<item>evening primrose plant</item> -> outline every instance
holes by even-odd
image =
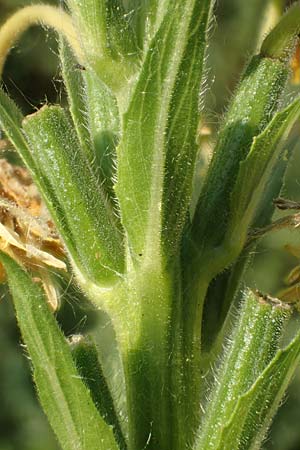
[[[290,153],[284,145],[293,126],[300,117],[300,98],[288,102],[281,96],[290,78],[290,63],[295,54],[300,28],[300,5],[297,1],[278,21],[248,64],[220,126],[209,167],[201,178],[198,171],[204,143],[201,133],[202,101],[206,71],[205,62],[214,4],[213,0],[136,1],[68,0],[64,9],[42,4],[20,9],[0,29],[0,71],[10,50],[28,27],[38,23],[58,32],[61,70],[68,98],[68,106],[47,105],[25,118],[4,90],[0,90],[0,124],[3,132],[19,153],[39,192],[34,199],[28,189],[21,199],[10,183],[1,202],[0,260],[5,270],[22,336],[32,363],[33,375],[40,401],[63,450],[209,450],[243,450],[260,448],[300,358],[300,332],[284,348],[280,342],[297,298],[280,299],[241,287],[244,272],[259,237],[275,228],[271,221],[274,199],[278,197]],[[82,335],[64,336],[52,311],[59,307],[55,273],[64,278],[73,277],[81,291],[97,309],[105,312],[111,321],[116,340],[118,377],[110,379],[93,330]],[[299,226],[294,215],[285,224]]]

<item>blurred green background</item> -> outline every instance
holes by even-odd
[[[205,124],[214,131],[219,123],[245,64],[263,36],[271,25],[271,5],[284,6],[294,2],[279,0],[218,0],[215,11],[216,18],[210,29],[211,43],[208,56],[208,64],[205,100]],[[38,404],[31,378],[30,367],[15,321],[11,303],[6,287],[2,287],[0,309],[0,450],[57,450],[59,447]],[[50,32],[37,27],[32,27],[13,50],[8,58],[3,79],[4,86],[26,114],[30,113],[45,103],[62,103],[65,98],[57,57],[56,37]],[[262,240],[255,252],[252,265],[248,269],[245,282],[252,287],[274,294],[283,286],[283,279],[299,261],[283,249],[287,243],[300,246],[300,230],[277,232]],[[264,446],[264,450],[300,450],[300,369],[296,375]],[[92,311],[79,306],[74,300],[74,292],[65,291],[63,307],[59,314],[58,318],[67,335],[75,333],[90,325],[95,319]],[[289,166],[282,195],[300,202],[300,124],[294,131],[287,146],[294,148],[294,155]],[[0,25],[16,8],[38,2],[21,0],[0,0]],[[283,96],[290,98],[300,92],[300,86],[291,86]],[[295,330],[299,325],[300,321],[295,318],[291,326]],[[59,0],[46,2],[58,4]]]

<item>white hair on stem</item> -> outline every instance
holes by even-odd
[[[0,29],[0,75],[1,77],[7,56],[12,48],[22,35],[30,26],[39,24],[55,30],[59,33],[64,35],[73,50],[78,61],[82,63],[83,55],[82,50],[75,29],[73,25],[71,16],[65,12],[60,8],[49,5],[33,5],[22,8],[9,18]]]

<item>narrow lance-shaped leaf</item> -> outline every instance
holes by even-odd
[[[247,248],[240,254],[241,250],[245,244],[250,226],[264,226],[271,216],[273,209],[272,199],[278,195],[287,163],[286,153],[282,149],[282,144],[286,139],[291,128],[300,115],[300,100],[298,99],[282,111],[276,114],[271,122],[259,136],[255,137],[247,158],[240,165],[238,176],[232,194],[230,205],[231,209],[227,232],[224,238],[224,245],[205,254],[206,268],[215,274],[231,263],[240,253],[239,261],[225,272],[221,272],[210,283],[205,299],[202,324],[202,340],[203,350],[207,350],[207,345],[211,344],[225,317],[235,292],[238,288],[244,269],[247,265],[249,259],[248,254],[253,252],[253,248]],[[221,334],[218,338],[217,345],[222,343]],[[218,316],[215,315],[218,309]],[[214,348],[214,353],[218,350]]]
[[[26,162],[32,166],[35,166],[34,160],[31,155],[29,150],[28,145],[21,131],[21,127],[23,116],[21,112],[17,106],[11,98],[0,88],[0,119],[1,129],[4,131],[15,147],[16,149],[20,149],[20,153],[23,158]]]
[[[250,245],[246,245],[240,255],[236,263],[220,274],[211,282],[205,299],[202,328],[202,341],[203,351],[205,351],[205,344],[211,344],[216,337],[213,350],[210,351],[211,358],[209,364],[216,359],[218,352],[222,350],[224,335],[230,321],[230,317],[228,317],[228,311],[231,305],[233,298],[240,298],[242,294],[242,282],[244,273],[255,253],[255,241]],[[283,181],[294,145],[290,145],[289,151],[280,152],[280,147],[274,149],[276,154],[284,153],[284,156],[277,161],[272,172],[272,177],[267,180],[263,196],[260,201],[256,209],[255,217],[251,224],[251,228],[255,229],[264,227],[270,223],[274,210],[274,205],[273,200],[278,197],[282,187]],[[219,312],[217,317],[216,313],[217,309]],[[214,336],[218,331],[218,336]]]
[[[77,335],[71,337],[70,344],[73,358],[75,361],[76,366],[84,382],[90,390],[91,397],[99,412],[106,422],[113,427],[114,433],[121,450],[126,450],[126,444],[119,422],[115,409],[115,407],[108,385],[98,358],[98,355],[96,347],[90,338]]]
[[[66,115],[61,107],[44,107],[38,112],[26,118],[22,124],[30,144],[31,151],[39,165],[43,177],[47,180],[55,194],[65,215],[64,219],[70,229],[73,241],[76,247],[76,254],[71,255],[83,276],[101,284],[108,285],[118,279],[118,273],[122,272],[124,261],[121,233],[114,223],[113,213],[106,204],[104,195],[101,191],[87,160],[82,152],[78,141]]]
[[[272,32],[268,34],[262,44],[261,50],[262,54],[268,57],[276,59],[276,58],[288,60],[289,56],[289,52],[285,51],[289,48],[293,48],[294,42],[294,37],[299,34],[300,26],[300,6],[297,1],[293,6],[290,7],[285,15],[281,19]],[[278,3],[277,8],[282,8],[282,3],[280,6]]]
[[[250,149],[253,137],[261,132],[271,118],[287,79],[288,71],[286,64],[280,61],[263,58],[256,56],[250,64],[243,78],[236,95],[230,107],[219,135],[214,155],[198,203],[193,220],[191,233],[195,252],[199,254],[199,250],[203,248],[209,249],[221,244],[225,234],[229,215],[231,191],[237,177],[240,162],[246,157]]]
[[[206,297],[204,307],[202,330],[202,344],[204,352],[205,344],[212,343],[215,337],[215,333],[218,332],[214,348],[210,353],[211,358],[209,364],[216,359],[218,352],[222,350],[222,345],[225,331],[228,327],[227,325],[230,321],[230,317],[227,316],[233,298],[238,297],[240,298],[242,294],[242,282],[244,273],[255,253],[255,241],[250,245],[246,245],[235,264],[231,266],[225,271],[220,273],[210,284]],[[255,229],[267,226],[270,222],[274,211],[274,205],[273,200],[279,196],[289,161],[295,145],[290,143],[288,151],[280,152],[280,147],[274,150],[276,154],[284,153],[283,157],[278,160],[272,172],[272,177],[268,179],[265,188],[264,193],[256,209],[255,217],[251,224],[251,228]],[[227,317],[226,323],[222,324],[226,317]],[[217,309],[219,312],[217,317],[216,313]]]
[[[94,150],[94,165],[96,169],[102,185],[110,198],[115,198],[115,193],[113,189],[113,184],[115,177],[116,148],[120,137],[120,122],[119,111],[117,101],[110,89],[104,84],[95,72],[88,70],[84,74],[84,78],[86,86],[85,91],[85,97],[88,115],[88,126]]]
[[[36,384],[40,400],[51,425],[57,436],[61,445],[64,450],[117,450],[118,446],[115,441],[112,428],[108,426],[98,413],[87,389],[80,378],[75,366],[67,343],[47,305],[45,297],[40,286],[32,281],[29,275],[24,271],[10,258],[1,252],[0,258],[7,272],[10,289],[12,293],[17,317],[21,332],[32,362],[34,379]]]
[[[254,0],[248,1],[230,0],[230,9],[234,14],[226,15],[226,20],[221,20],[219,25],[214,31],[211,41],[210,56],[211,63],[215,69],[216,76],[213,83],[210,87],[212,92],[208,99],[209,103],[208,107],[219,113],[224,110],[224,106],[228,104],[228,89],[232,90],[237,81],[237,76],[241,71],[244,65],[248,62],[250,54],[254,53],[260,43],[259,38],[269,32],[272,25],[265,19],[269,13],[270,4],[273,0],[268,1]],[[217,8],[216,15],[220,17],[225,17],[229,3],[225,2],[219,2]],[[275,20],[274,11],[271,17]],[[238,35],[238,39],[233,37]]]
[[[133,29],[130,15],[127,15],[122,0],[105,0],[106,8],[106,23],[109,42],[109,46],[112,57],[119,59],[120,57],[132,59],[133,63],[135,61],[140,49],[137,44],[136,37]]]
[[[278,44],[279,54],[273,58],[266,43],[267,39],[263,43],[263,52],[252,58],[243,77],[226,115],[220,131],[214,153],[197,205],[190,229],[186,236],[182,253],[185,272],[185,277],[188,288],[186,295],[188,299],[185,303],[185,318],[184,325],[186,329],[185,335],[189,336],[189,330],[195,330],[198,336],[191,335],[188,339],[187,347],[192,349],[189,353],[194,354],[200,342],[203,306],[209,283],[238,257],[242,247],[238,248],[233,240],[223,246],[230,219],[231,207],[231,194],[239,173],[240,163],[245,160],[251,148],[253,138],[263,132],[272,118],[277,107],[282,90],[287,82],[289,72],[288,61],[293,51],[297,38],[297,32],[292,19],[292,25],[288,24],[296,9],[292,7],[271,32],[272,38],[272,45]],[[282,22],[286,25],[284,29],[285,39],[282,40]],[[200,263],[201,270],[196,269]]]
[[[63,218],[65,213],[60,209],[58,200],[54,192],[48,183],[46,178],[42,176],[39,168],[31,153],[27,142],[21,130],[21,125],[23,118],[22,114],[12,100],[0,89],[0,123],[2,128],[20,155],[27,167],[28,167],[35,182],[43,194],[44,199],[51,214],[56,223],[60,232],[64,235],[64,239],[69,251],[71,254],[75,253],[74,244],[72,241],[72,237],[71,232]]]
[[[107,55],[118,58],[122,55],[127,56],[137,51],[133,30],[130,24],[129,17],[125,12],[122,0],[86,0],[83,2],[80,0],[67,0],[68,5],[75,20],[79,34],[80,34],[87,53],[87,58],[97,58]]]
[[[300,357],[300,336],[299,333],[285,349],[279,351],[261,375],[249,390],[245,394],[241,396],[230,419],[223,428],[218,445],[215,449],[218,450],[256,450],[260,449],[266,436],[268,429],[277,410],[281,403],[286,390],[292,378],[299,363]]]
[[[117,196],[120,202],[122,221],[127,232],[132,257],[137,260],[142,256],[151,260],[161,254],[161,237],[163,230],[167,252],[179,237],[188,206],[191,187],[194,161],[197,149],[196,138],[198,95],[202,70],[206,30],[209,19],[211,4],[209,0],[201,2],[190,0],[171,2],[163,21],[150,45],[128,110],[124,116],[122,138],[118,151],[118,181],[116,187]],[[164,204],[169,195],[172,199],[174,212],[169,222],[167,218],[170,211],[169,205]],[[164,177],[166,171],[167,175],[166,187],[164,185]],[[166,188],[168,181],[172,181],[170,189]],[[178,125],[184,117],[184,122]]]
[[[216,381],[211,390],[210,396],[207,402],[207,407],[194,449],[201,450],[215,450],[220,440],[223,424],[229,421],[240,397],[248,391],[270,362],[278,349],[280,339],[282,335],[285,323],[290,316],[291,310],[289,306],[282,303],[279,300],[248,292],[246,297],[235,329],[230,339],[230,344],[225,351],[224,359],[216,374]],[[238,449],[240,447],[232,447],[232,450]]]
[[[230,264],[240,253],[246,241],[248,230],[257,213],[257,209],[261,203],[271,177],[283,153],[282,146],[295,122],[300,116],[300,100],[298,99],[284,110],[276,114],[270,123],[261,134],[255,137],[247,157],[241,162],[236,180],[231,194],[229,214],[229,218],[226,232],[222,246],[211,252],[211,259],[207,261],[207,268],[214,274]]]
[[[292,127],[300,116],[300,99],[297,99],[284,110],[276,114],[271,122],[259,136],[255,137],[247,158],[241,163],[236,182],[232,192],[230,217],[224,245],[238,249],[242,247],[246,239],[247,233],[256,212],[258,206],[270,180],[271,176],[283,153],[282,144],[286,139]]]
[[[242,297],[243,282],[243,278],[245,271],[253,258],[255,254],[255,248],[257,241],[254,240],[250,245],[246,245],[240,255],[235,264],[231,266],[225,271],[220,273],[210,284],[205,300],[203,313],[202,332],[202,339],[201,343],[203,351],[206,352],[205,362],[208,367],[212,367],[223,348],[224,338],[231,326],[231,315],[229,311],[233,298],[235,303],[237,299]],[[256,214],[251,226],[254,230],[266,226],[270,223],[274,210],[274,205],[273,200],[278,197],[281,189],[291,155],[293,152],[295,143],[290,143],[288,151],[284,151],[284,157],[277,161],[276,165],[272,173],[272,177],[268,181],[264,194],[256,210]],[[218,309],[218,315],[215,314]]]
[[[93,148],[88,128],[87,108],[84,96],[85,94],[85,89],[82,71],[83,67],[80,66],[72,51],[66,41],[62,37],[59,44],[60,58],[63,78],[68,97],[69,108],[81,147],[90,158],[93,159]]]
[[[102,82],[94,71],[89,67],[81,67],[77,62],[71,50],[65,41],[61,40],[60,45],[60,52],[63,76],[68,96],[68,100],[71,114],[80,144],[88,159],[92,167],[101,186],[107,193],[110,198],[114,197],[113,186],[114,167],[116,156],[116,147],[119,139],[120,129],[119,111],[116,99],[106,85]]]
[[[190,204],[192,193],[194,168],[198,151],[197,132],[199,125],[200,91],[204,66],[206,33],[210,17],[210,1],[202,2],[202,11],[198,10],[193,19],[186,47],[176,81],[172,98],[166,140],[167,141],[163,201],[163,216],[162,235],[168,256],[177,251],[177,246],[180,241],[183,227],[186,220],[186,214]]]
[[[272,117],[277,106],[279,98],[286,83],[289,74],[288,61],[291,56],[300,26],[300,19],[296,28],[294,17],[300,14],[300,8],[298,4],[297,6],[289,10],[265,40],[262,45],[261,53],[253,58],[245,73],[235,96],[224,119],[224,123],[221,129],[215,151],[197,207],[193,221],[191,233],[190,260],[193,253],[196,259],[203,258],[202,252],[221,245],[228,225],[232,187],[237,179],[240,162],[244,160],[250,150],[253,138],[262,132]]]

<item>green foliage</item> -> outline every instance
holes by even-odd
[[[237,325],[230,339],[232,343],[228,347],[224,360],[220,366],[216,377],[218,381],[218,387],[216,391],[212,391],[196,445],[195,449],[226,449],[259,448],[252,443],[253,438],[260,445],[268,424],[267,418],[268,414],[272,414],[271,409],[276,407],[278,402],[278,387],[286,386],[285,377],[289,378],[291,367],[285,360],[298,361],[300,347],[299,334],[291,346],[282,353],[277,353],[279,341],[286,321],[290,314],[289,307],[271,298],[265,298],[248,292]],[[280,372],[280,382],[278,376],[273,384],[266,374],[272,372],[272,370]]]
[[[70,342],[72,354],[74,360],[78,371],[81,375],[82,379],[89,389],[93,401],[99,412],[106,422],[114,428],[114,432],[117,441],[121,449],[126,449],[126,443],[118,419],[115,412],[114,403],[101,366],[99,360],[96,346],[91,339],[84,338],[83,336],[75,336],[72,337]]]
[[[40,287],[8,256],[1,254],[1,260],[7,271],[9,284],[13,295],[15,308],[22,335],[33,362],[33,375],[38,391],[40,400],[54,430],[63,448],[69,450],[77,449],[88,450],[97,450],[100,444],[103,449],[112,450],[117,449],[112,430],[99,415],[86,388],[81,380],[71,356],[71,352],[64,337],[59,328],[46,302],[45,297]]]
[[[164,19],[150,45],[128,109],[125,115],[121,142],[118,148],[118,181],[116,187],[116,192],[120,202],[122,221],[127,233],[132,260],[144,260],[158,258],[164,252],[167,258],[171,250],[177,247],[188,208],[191,191],[194,162],[197,153],[196,134],[199,118],[197,114],[198,104],[198,93],[202,78],[205,36],[209,18],[210,2],[206,1],[198,5],[197,2],[185,1],[175,6],[171,3]],[[183,116],[189,117],[189,128],[183,127]]]
[[[28,140],[34,158],[42,173],[42,178],[46,180],[51,189],[55,192],[57,203],[54,207],[60,209],[60,213],[64,218],[64,226],[66,230],[66,236],[75,250],[71,255],[79,269],[87,278],[109,285],[123,269],[122,246],[122,236],[119,230],[115,227],[114,218],[100,186],[89,165],[88,160],[81,151],[79,142],[63,109],[59,107],[49,107],[45,106],[37,113],[26,118],[23,123],[23,128]],[[47,197],[47,191],[43,194]],[[61,235],[65,235],[64,230]]]
[[[196,257],[201,258],[201,252],[211,253],[214,260],[212,248],[217,248],[222,245],[227,228],[230,215],[230,202],[232,190],[238,174],[240,163],[246,158],[251,146],[254,137],[262,132],[270,120],[277,106],[278,100],[286,81],[289,69],[279,60],[268,59],[260,56],[255,56],[250,63],[245,73],[235,96],[224,119],[224,124],[219,134],[214,154],[196,210],[192,226],[191,235],[193,246],[197,246]],[[217,267],[216,272],[220,271],[223,267]],[[223,268],[232,261],[228,260]]]
[[[281,108],[281,96],[288,83],[290,62],[300,29],[300,5],[292,7],[265,39],[258,54],[251,59],[221,124],[211,162],[199,189],[197,185],[199,158],[205,147],[198,124],[204,115],[200,108],[205,77],[208,36],[214,5],[212,0],[138,1],[68,0],[70,20],[66,29],[43,16],[44,12],[59,18],[59,9],[39,8],[39,21],[61,33],[59,53],[68,102],[67,107],[46,105],[25,119],[11,99],[0,90],[0,123],[2,129],[18,151],[36,183],[62,239],[69,265],[68,271],[87,298],[98,308],[106,311],[115,333],[120,386],[111,381],[100,347],[94,345],[95,330],[88,330],[78,339],[66,340],[46,303],[45,294],[33,278],[38,261],[13,250],[12,234],[1,234],[1,262],[5,267],[20,329],[32,362],[34,379],[41,403],[63,449],[194,450],[218,449],[243,450],[260,448],[299,359],[299,334],[282,350],[280,342],[293,309],[279,300],[249,291],[241,295],[242,273],[256,242],[249,244],[249,238],[258,224],[267,225],[272,215],[272,200],[279,192],[290,152],[284,151],[284,145],[293,126],[300,116],[299,97]],[[232,311],[238,310],[235,327],[229,334]],[[32,23],[30,7],[21,16]],[[273,172],[279,174],[277,181],[272,179]]]

